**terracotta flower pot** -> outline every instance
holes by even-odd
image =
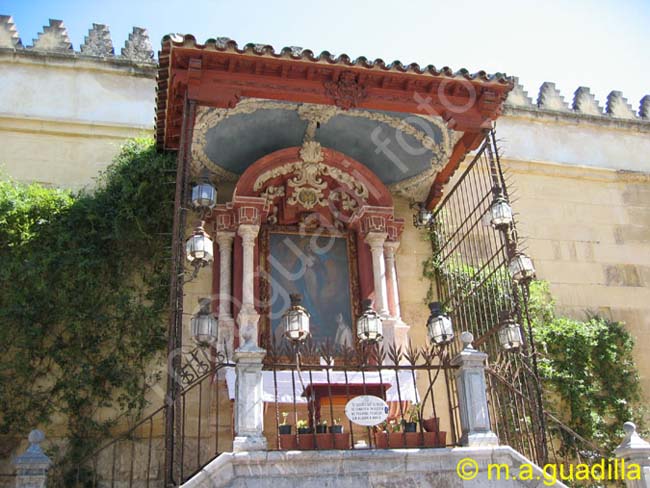
[[[280,437],[280,449],[287,450],[295,450],[297,447],[296,436],[291,434],[280,434],[279,439]]]
[[[404,448],[406,440],[404,433],[400,432],[391,433],[388,437],[388,448]]]
[[[446,445],[446,434],[448,434],[444,431],[440,431],[439,433],[438,431],[438,444],[437,442],[438,447],[445,447]]]
[[[375,447],[381,449],[387,449],[388,447],[388,436],[387,432],[375,432]]]
[[[433,418],[423,419],[421,423],[423,428],[426,432],[438,432],[439,430],[439,418],[435,417],[431,417]]]
[[[405,447],[409,448],[413,448],[421,446],[421,434],[417,432],[406,432],[405,435]]]
[[[317,449],[330,449],[330,450],[334,448],[334,439],[332,434],[324,433],[316,433],[316,445]]]
[[[423,440],[423,447],[436,447],[438,444],[438,432],[424,432],[423,434],[422,432]]]
[[[333,435],[334,439],[334,448],[340,450],[350,449],[350,439],[349,434],[345,433],[335,433],[331,435]]]
[[[307,434],[299,435],[297,442],[297,448],[301,450],[309,450],[314,449],[314,438],[313,434],[309,433]]]

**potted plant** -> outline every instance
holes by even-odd
[[[333,425],[329,427],[329,432],[331,433],[338,434],[342,434],[343,432],[343,426],[340,418],[336,418],[338,419],[335,419]]]
[[[406,418],[403,422],[404,426],[404,431],[408,433],[412,433],[417,432],[417,426],[419,419],[419,412],[417,404],[413,404],[409,409],[406,414]]]
[[[314,441],[313,430],[308,424],[307,420],[298,420],[296,424],[298,435],[298,439],[297,444],[299,449],[307,450],[314,448]]]
[[[439,430],[439,418],[437,417],[433,417],[426,419],[422,419],[421,422],[422,428],[427,432],[438,432]]]
[[[322,434],[327,433],[327,421],[325,420],[321,420],[316,426],[316,433],[318,434]]]
[[[291,434],[292,426],[292,425],[287,423],[287,419],[289,414],[288,412],[282,412],[282,421],[280,425],[279,426],[279,433],[280,435]]]
[[[344,429],[340,418],[335,418],[333,424],[329,428],[329,432],[331,437],[333,437],[334,449],[349,449],[350,445],[350,439],[348,434],[344,433]]]

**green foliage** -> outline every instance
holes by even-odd
[[[613,321],[591,314],[583,321],[555,316],[551,295],[546,282],[536,282],[532,284],[530,306],[534,335],[541,353],[539,364],[549,410],[558,412],[563,419],[574,431],[608,450],[613,449],[623,437],[622,426],[625,421],[632,419],[641,420],[642,416],[634,407],[640,399],[639,379],[632,357],[633,339],[622,323]]]
[[[76,194],[35,185],[26,186],[10,181],[0,181],[0,352],[0,433],[8,438],[25,435],[33,426],[46,424],[56,418],[65,419],[69,443],[68,456],[73,459],[83,454],[93,442],[101,438],[120,417],[137,415],[144,406],[147,387],[154,379],[148,373],[151,363],[164,348],[170,267],[169,245],[172,222],[175,162],[172,156],[157,154],[150,139],[138,139],[127,142],[108,170],[102,174],[94,192]],[[106,419],[106,412],[118,413]]]

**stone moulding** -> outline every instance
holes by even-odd
[[[0,15],[0,48],[14,48],[18,49],[23,48],[22,42],[19,36],[12,17],[5,15]]]

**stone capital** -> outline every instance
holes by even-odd
[[[386,232],[379,232],[371,231],[366,234],[365,239],[366,243],[370,246],[371,250],[382,250],[383,252],[383,247],[388,235]]]
[[[385,254],[389,257],[394,257],[400,245],[399,241],[386,240],[388,241],[385,241],[383,245],[384,245]]]
[[[235,232],[225,231],[218,231],[216,234],[215,239],[218,244],[220,250],[231,249],[235,235]]]
[[[253,243],[259,232],[260,227],[259,225],[245,224],[240,224],[237,230],[237,234],[242,238],[244,246],[250,243]]]

